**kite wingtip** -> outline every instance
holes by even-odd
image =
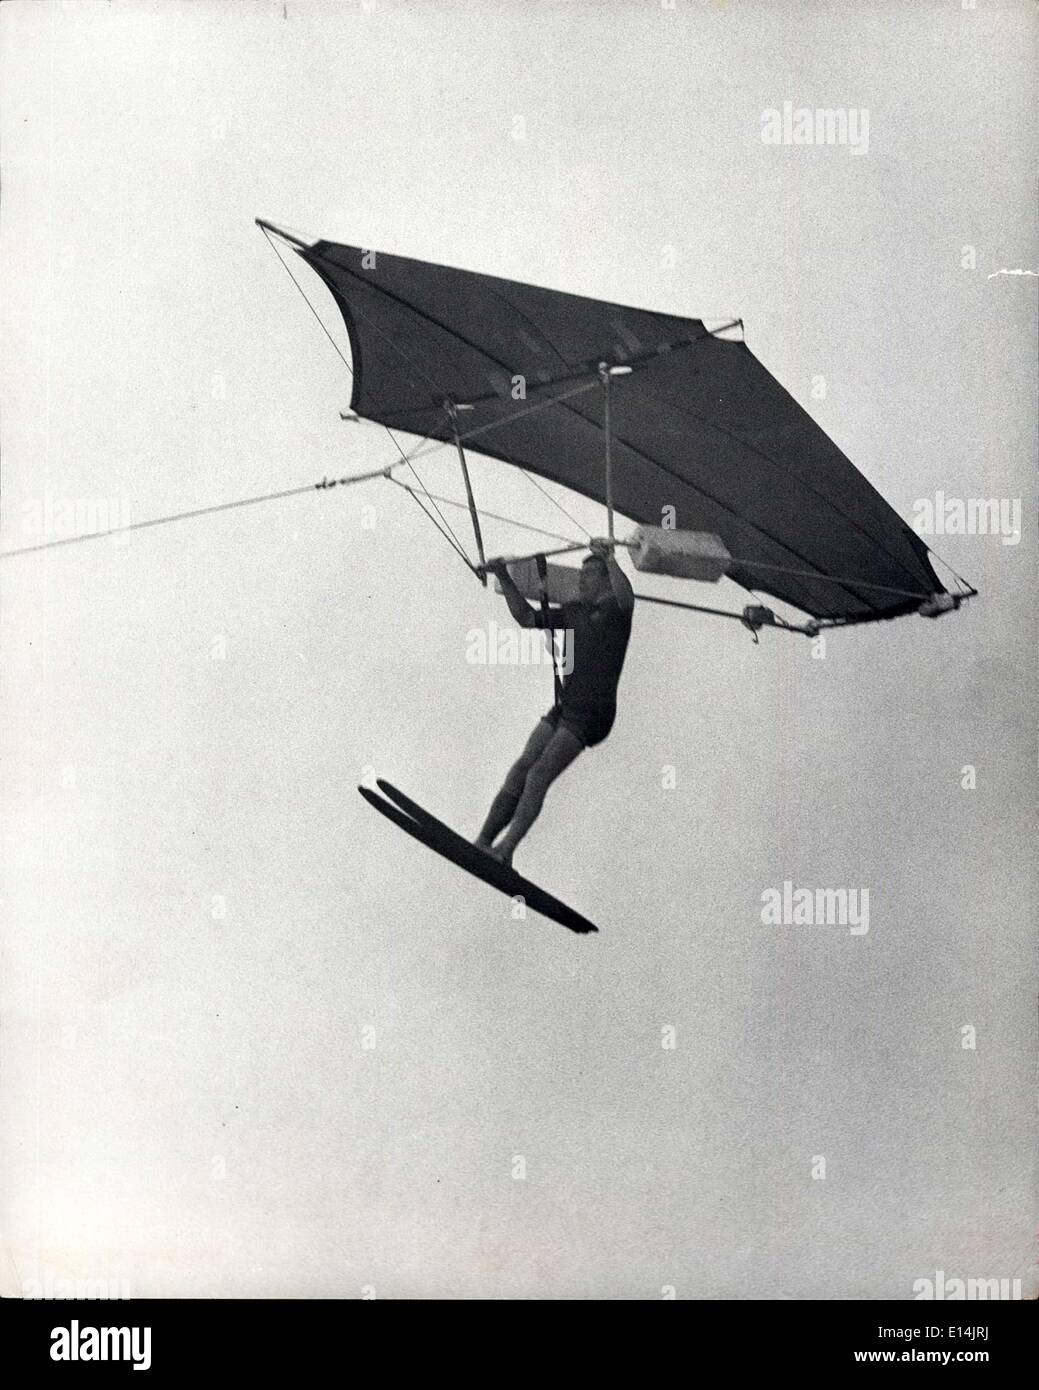
[[[309,247],[310,243],[278,226],[266,219],[256,216],[253,222],[264,232],[272,233],[284,241],[296,247],[305,249]]]

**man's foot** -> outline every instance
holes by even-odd
[[[478,836],[472,843],[477,848],[506,867],[511,867],[512,851],[500,846],[496,847],[484,839]]]

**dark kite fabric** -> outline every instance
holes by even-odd
[[[671,514],[677,528],[718,534],[735,560],[729,575],[744,587],[769,594],[817,618],[859,622],[898,616],[944,588],[932,568],[925,545],[743,343],[712,336],[698,320],[654,313],[474,273],[328,242],[298,250],[334,293],[350,334],[355,375],[352,408],[363,417],[418,435],[448,441],[453,437],[443,401],[473,404],[459,419],[467,448],[519,466],[602,503],[605,499],[603,394],[595,377],[599,361],[636,368],[610,380],[614,507],[635,522],[659,526]],[[523,410],[590,379],[596,385],[564,402],[524,414]],[[512,398],[516,375],[526,382],[526,400]]]

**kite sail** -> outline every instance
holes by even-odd
[[[929,617],[956,606],[973,588],[950,594],[936,574],[928,547],[742,342],[694,319],[648,311],[328,241],[308,243],[257,218],[258,224],[290,245],[329,288],[346,324],[353,362],[352,412],[390,428],[458,447],[482,561],[482,541],[462,444],[608,506],[637,523],[718,536],[731,559],[727,576],[754,594],[768,594],[815,619],[810,628],[863,623],[923,610]]]

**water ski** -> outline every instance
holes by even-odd
[[[521,897],[531,909],[577,933],[597,932],[597,927],[587,919],[536,885],[482,851],[386,781],[380,779],[376,782],[383,796],[361,785],[358,789],[363,798],[385,817],[414,838],[464,870],[510,897]]]

